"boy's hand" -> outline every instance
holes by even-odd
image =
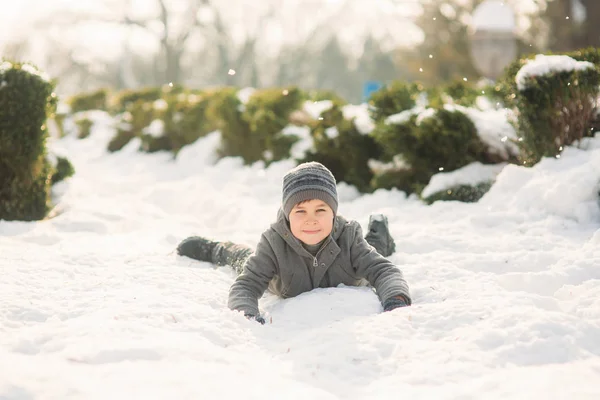
[[[384,311],[385,312],[393,310],[397,308],[400,308],[409,306],[404,296],[396,296],[386,300],[383,305]]]
[[[266,323],[265,319],[261,316],[259,315],[245,314],[245,317],[250,320],[254,320],[258,322],[262,325],[263,325]]]

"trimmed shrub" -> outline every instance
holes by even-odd
[[[221,132],[221,142],[218,152],[219,157],[236,156],[241,156],[247,164],[261,159],[263,150],[256,147],[251,138],[249,125],[242,117],[242,104],[237,96],[237,90],[234,88],[225,88],[215,93],[206,111],[208,118],[215,122],[217,127]]]
[[[86,118],[78,118],[80,119],[76,119],[75,123],[78,129],[77,137],[80,139],[84,139],[88,137],[89,137],[93,123],[90,119]]]
[[[290,122],[290,115],[299,108],[306,95],[298,89],[293,87],[288,88],[263,89],[255,91],[245,105],[241,103],[237,96],[237,90],[233,88],[226,88],[214,94],[206,111],[208,119],[213,122],[215,127],[221,130],[222,141],[219,151],[220,156],[241,156],[247,164],[262,160],[268,162],[289,158],[291,146],[297,141],[297,137],[284,135],[282,131]]]
[[[93,92],[79,94],[71,97],[67,102],[71,108],[71,112],[74,113],[91,110],[107,110],[107,105],[108,91],[105,89],[101,89]]]
[[[174,95],[169,95],[164,98],[159,100],[163,103],[158,108],[154,106],[155,111],[154,118],[163,122],[163,130],[162,134],[158,136],[145,134],[141,134],[142,144],[142,149],[147,152],[166,151],[171,151],[176,154],[182,147],[191,143],[204,136],[210,132],[216,129],[216,123],[207,117],[207,111],[211,98],[214,93],[209,92],[201,94],[192,94],[182,93]]]
[[[400,129],[401,133],[397,139],[401,152],[406,160],[413,168],[426,170],[436,174],[441,167],[446,171],[452,171],[475,161],[479,161],[485,158],[486,149],[478,136],[476,128],[471,120],[461,112],[444,109],[437,109],[429,116],[423,117],[420,121],[412,119],[412,129]]]
[[[404,169],[391,169],[381,173],[375,173],[370,183],[371,188],[376,189],[389,189],[396,188],[408,194],[416,193],[420,193],[426,185],[432,175],[432,174],[426,171],[409,168]]]
[[[43,219],[47,214],[50,208],[50,191],[53,169],[47,160],[42,159],[26,174],[21,174],[17,179],[2,179],[2,183],[0,186],[0,220],[12,220],[31,221]]]
[[[112,105],[113,112],[118,113],[127,111],[131,105],[139,102],[144,103],[152,102],[161,98],[164,90],[160,87],[150,87],[146,88],[133,90],[124,90],[116,94]]]
[[[443,88],[443,92],[447,94],[453,101],[456,104],[468,107],[475,105],[477,97],[481,95],[481,90],[479,90],[473,85],[471,83],[462,80],[458,81],[455,81],[448,84]]]
[[[522,139],[521,145],[522,162],[530,166],[536,163],[543,157],[553,157],[561,153],[564,147],[579,141],[584,137],[591,136],[596,121],[597,107],[597,100],[599,92],[600,76],[598,69],[594,67],[590,69],[556,72],[543,75],[528,77],[525,86],[516,94],[516,103],[518,110],[517,119],[517,127],[519,135]]]
[[[208,117],[207,112],[210,103],[215,92],[208,92],[197,95],[193,94],[185,95],[183,100],[179,98],[175,101],[167,99],[168,107],[163,117],[165,124],[165,134],[169,140],[169,150],[174,151],[176,153],[184,146],[193,143],[198,139],[213,131],[217,128],[216,122]]]
[[[47,214],[52,169],[46,158],[46,140],[48,135],[46,124],[47,116],[55,112],[57,97],[53,92],[54,83],[45,78],[39,70],[30,64],[12,63],[5,61],[0,64],[0,219],[9,220],[33,220],[42,219]]]
[[[53,117],[52,118],[54,121],[56,128],[58,132],[58,136],[61,138],[65,137],[64,122],[67,116],[64,114],[54,113]]]
[[[371,116],[374,121],[381,122],[390,116],[413,108],[416,104],[415,99],[419,92],[418,85],[405,83],[400,81],[396,81],[390,85],[385,86],[376,92],[372,94],[368,102],[371,107]]]
[[[128,144],[130,140],[136,137],[141,137],[145,128],[157,117],[157,111],[155,110],[153,102],[145,102],[141,100],[132,103],[128,106],[129,110],[121,115],[121,122],[116,134],[111,140],[108,145],[108,151],[113,152],[121,150],[124,146]]]
[[[493,183],[494,182],[483,182],[474,186],[468,185],[461,185],[435,193],[423,199],[427,204],[431,204],[437,201],[455,201],[468,202],[470,203],[479,201],[490,189]]]
[[[404,123],[380,123],[372,133],[375,139],[384,150],[381,160],[389,162],[397,155],[401,155],[408,165],[409,172],[402,170],[394,172],[388,177],[379,177],[372,182],[375,187],[383,182],[399,182],[397,187],[408,192],[418,192],[426,185],[433,174],[437,173],[442,169],[446,171],[452,171],[475,161],[486,162],[487,155],[486,148],[479,138],[476,128],[471,120],[461,112],[443,108],[441,109],[429,109],[419,114],[412,114]]]
[[[368,165],[369,159],[377,159],[381,157],[383,151],[371,135],[365,135],[359,132],[355,125],[354,120],[345,120],[340,105],[334,104],[332,108],[322,113],[321,120],[315,122],[311,133],[314,144],[314,150],[308,152],[306,158],[298,161],[317,161],[322,163],[330,169],[338,181],[342,181],[355,186],[362,192],[367,192],[371,191],[370,183],[374,176]]]
[[[53,185],[65,179],[74,175],[75,171],[74,167],[69,160],[63,157],[57,157],[57,161],[56,166],[54,172],[51,177],[51,184]]]
[[[301,106],[305,96],[298,88],[291,87],[289,88],[262,89],[253,93],[245,107],[242,117],[248,123],[254,145],[263,149],[262,159],[268,162],[289,158],[291,146],[296,142],[297,137],[284,135],[282,131],[290,122],[290,115]]]
[[[528,61],[534,58],[537,54],[529,54],[514,62],[506,68],[503,75],[489,95],[498,100],[506,107],[514,109],[517,113],[519,120],[513,121],[518,134],[522,137],[520,145],[522,154],[521,163],[532,166],[543,156],[555,156],[560,153],[562,138],[565,129],[569,129],[568,137],[579,136],[572,133],[581,130],[580,126],[587,125],[587,128],[583,128],[584,136],[600,128],[600,123],[594,115],[587,119],[588,110],[590,106],[583,93],[589,90],[594,91],[594,82],[598,79],[596,73],[589,71],[581,76],[556,75],[539,77],[542,81],[524,95],[517,88],[516,77],[518,73]],[[587,48],[565,53],[560,53],[579,61],[588,61],[596,65],[596,70],[600,69],[600,48]],[[564,105],[568,103],[566,114],[558,109],[558,103],[554,104],[554,112],[531,103],[531,101],[536,101],[539,97],[548,107],[553,98]],[[546,96],[539,91],[545,89],[549,91]],[[576,81],[578,85],[570,87],[569,83]],[[553,137],[556,141],[554,146],[550,143]],[[573,120],[578,121],[571,127]],[[563,126],[552,126],[553,123]],[[544,124],[543,118],[548,118]],[[566,85],[562,89],[559,85]],[[538,134],[542,137],[537,138]]]
[[[536,54],[528,54],[515,61],[505,68],[504,72],[495,87],[495,92],[504,103],[506,107],[517,107],[516,99],[518,92],[516,81],[516,75],[527,62],[532,59],[535,58]],[[592,47],[573,51],[572,52],[560,53],[568,56],[578,61],[588,61],[600,68],[600,48],[596,48]],[[552,55],[556,53],[549,52],[548,55]]]
[[[132,139],[136,137],[135,133],[131,130],[118,128],[116,134],[109,142],[107,148],[108,152],[115,152],[120,150],[128,144]]]
[[[172,149],[171,147],[172,143],[167,136],[159,136],[147,135],[145,134],[140,136],[141,140],[140,150],[148,153],[152,153],[160,151],[168,151]]]
[[[336,93],[330,90],[311,90],[307,92],[307,100],[316,102],[326,100],[330,100],[336,104],[341,105],[345,105],[349,103],[343,98]]]

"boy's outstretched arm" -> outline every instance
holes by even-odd
[[[255,253],[249,257],[244,266],[243,272],[237,278],[229,290],[228,307],[233,310],[241,311],[248,317],[254,318],[261,322],[259,313],[258,302],[268,287],[269,283],[276,273],[276,269],[275,256],[268,241],[263,234],[257,246]]]
[[[357,224],[354,234],[354,240],[351,247],[351,257],[353,266],[358,276],[363,277],[374,287],[379,298],[386,311],[390,310],[399,306],[403,301],[407,306],[412,304],[408,285],[400,269],[378,253],[373,247],[369,245],[363,237],[361,226]]]

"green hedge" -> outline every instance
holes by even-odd
[[[543,156],[553,157],[559,154],[564,146],[569,145],[592,133],[600,126],[596,116],[596,107],[595,103],[598,93],[600,62],[600,48],[589,48],[560,54],[568,56],[578,61],[587,61],[596,65],[595,70],[552,73],[538,76],[528,82],[526,89],[520,91],[517,86],[516,77],[520,70],[537,55],[531,54],[516,61],[506,68],[502,77],[496,86],[494,94],[508,107],[516,111],[518,117],[514,124],[521,139],[521,163],[532,167]],[[558,55],[552,53],[546,55]]]
[[[487,149],[479,138],[476,128],[471,120],[461,112],[443,108],[437,109],[432,108],[421,112],[412,114],[403,123],[379,123],[373,133],[374,138],[384,150],[382,160],[390,162],[394,157],[401,155],[409,167],[396,171],[388,172],[383,176],[374,180],[373,185],[377,185],[383,182],[391,182],[409,192],[419,192],[434,174],[442,169],[447,172],[455,170],[475,161],[486,162]]]
[[[0,63],[0,81],[2,85],[0,92],[0,219],[11,220],[35,220],[44,218],[48,210],[49,195],[52,173],[52,168],[46,158],[46,140],[48,135],[46,125],[47,116],[55,111],[57,96],[53,93],[54,83],[44,78],[42,73],[35,67],[29,64],[12,63],[5,61]]]
[[[162,109],[157,110],[154,108],[153,118],[162,121],[164,125],[164,131],[162,135],[157,137],[146,134],[141,134],[142,144],[142,149],[147,152],[164,151],[171,151],[176,154],[183,147],[194,142],[201,137],[216,129],[216,122],[207,115],[207,111],[213,96],[215,92],[206,92],[195,94],[189,93],[169,94],[163,97],[164,104]]]
[[[128,111],[119,115],[121,116],[121,120],[117,129],[117,133],[109,143],[108,146],[108,150],[112,152],[120,150],[129,143],[129,141],[135,137],[141,137],[143,131],[157,116],[157,112],[154,107],[152,102],[145,102],[140,100],[128,105]]]
[[[416,105],[416,98],[419,93],[419,85],[397,81],[385,86],[376,92],[372,94],[368,102],[371,108],[371,117],[377,123],[381,122],[390,116],[412,108]]]
[[[423,199],[427,204],[431,204],[437,201],[449,201],[472,202],[476,202],[484,196],[490,189],[493,183],[494,182],[483,182],[474,186],[468,185],[460,185],[433,194]]]
[[[222,139],[219,156],[239,156],[243,158],[245,163],[252,163],[260,160],[268,162],[289,158],[291,146],[297,141],[296,137],[283,135],[282,131],[290,122],[290,117],[293,112],[299,109],[306,95],[296,87],[257,90],[251,96],[246,104],[242,104],[237,95],[237,88],[226,88],[215,93],[207,109],[207,119],[217,122],[213,125],[221,130]]]
[[[128,111],[135,104],[146,103],[150,103],[162,98],[165,94],[172,93],[170,94],[182,92],[181,86],[172,87],[168,85],[165,85],[161,87],[149,87],[137,89],[129,89],[123,90],[114,95],[111,101],[110,100],[111,106],[110,108],[113,113],[118,113]]]
[[[594,69],[554,73],[537,77],[529,82],[525,88],[518,92],[517,98],[519,135],[523,138],[522,144],[523,162],[530,165],[534,164],[543,157],[553,157],[561,153],[564,147],[580,140],[584,137],[590,136],[597,112],[596,100],[599,93],[600,75],[598,70]]]
[[[242,117],[242,104],[237,95],[237,89],[233,88],[225,88],[214,94],[206,112],[208,117],[216,122],[216,128],[220,130],[222,139],[218,152],[219,157],[234,156],[241,156],[247,163],[256,161],[262,159],[262,149],[258,148],[253,142],[250,136],[250,130],[248,122]]]
[[[91,129],[93,125],[93,122],[89,119],[84,117],[82,118],[78,118],[74,121],[78,129],[77,136],[80,139],[84,139],[88,137],[91,133]]]
[[[64,180],[69,177],[74,176],[75,170],[71,162],[67,158],[63,157],[57,157],[57,162],[55,168],[51,177],[51,181],[52,185],[59,182]]]
[[[290,157],[290,149],[300,138],[282,130],[288,125],[309,126],[313,146],[300,161],[317,160],[328,166],[339,180],[354,185],[363,192],[381,188],[398,188],[410,193],[420,193],[432,176],[441,170],[449,172],[476,161],[486,164],[498,161],[481,140],[471,119],[453,105],[474,106],[479,96],[484,95],[492,101],[517,112],[519,119],[516,123],[523,159],[508,161],[533,163],[543,155],[556,155],[560,148],[584,136],[600,124],[596,121],[593,100],[597,97],[600,80],[596,70],[539,77],[524,91],[517,91],[515,77],[526,61],[527,57],[512,64],[497,83],[483,87],[463,80],[451,82],[439,87],[427,88],[418,83],[391,82],[370,97],[368,105],[375,128],[370,134],[359,133],[354,122],[343,117],[344,99],[329,91],[303,91],[294,87],[255,90],[245,104],[240,101],[237,88],[227,87],[205,92],[167,86],[120,92],[107,97],[108,108],[111,113],[123,115],[117,134],[108,146],[111,151],[119,150],[133,138],[141,139],[141,150],[150,152],[164,150],[176,152],[213,130],[220,130],[222,139],[217,155],[242,157],[246,164],[261,161],[268,163]],[[483,191],[484,186],[475,188],[458,187],[432,197],[441,200],[448,198],[474,199]],[[316,120],[303,108],[303,101],[331,100],[334,105]],[[578,60],[600,62],[599,49],[585,49],[568,55]],[[161,120],[165,128],[161,135],[149,135],[145,129],[155,120]],[[407,111],[406,121],[391,124],[388,117]],[[390,165],[378,167],[371,160]],[[392,162],[399,159],[405,160],[401,165]],[[568,131],[569,135],[557,135]]]
[[[478,96],[482,95],[482,90],[476,88],[472,83],[462,80],[457,80],[438,87],[430,88],[424,91],[427,95],[428,103],[430,107],[441,108],[446,104],[451,103],[467,107],[471,107],[475,105],[476,100]]]
[[[106,110],[108,105],[107,101],[108,99],[108,89],[101,89],[93,92],[79,94],[71,97],[68,101],[72,113],[76,113],[81,111],[96,110]]]
[[[379,159],[382,154],[382,150],[372,136],[363,134],[358,131],[353,120],[349,120],[344,118],[340,105],[334,103],[331,109],[323,112],[320,119],[313,124],[311,134],[313,138],[314,146],[313,150],[307,153],[306,157],[302,161],[317,161],[322,163],[330,169],[338,181],[342,181],[355,186],[362,192],[372,191],[371,182],[374,176],[368,165],[369,159]]]

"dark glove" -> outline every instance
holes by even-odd
[[[262,325],[263,325],[266,323],[265,319],[261,316],[259,315],[245,314],[245,317],[250,320],[254,320],[258,322]]]
[[[406,297],[399,295],[401,296],[398,296],[392,297],[386,300],[383,305],[384,311],[385,312],[393,310],[397,308],[405,307],[409,306],[409,302],[408,304]]]

